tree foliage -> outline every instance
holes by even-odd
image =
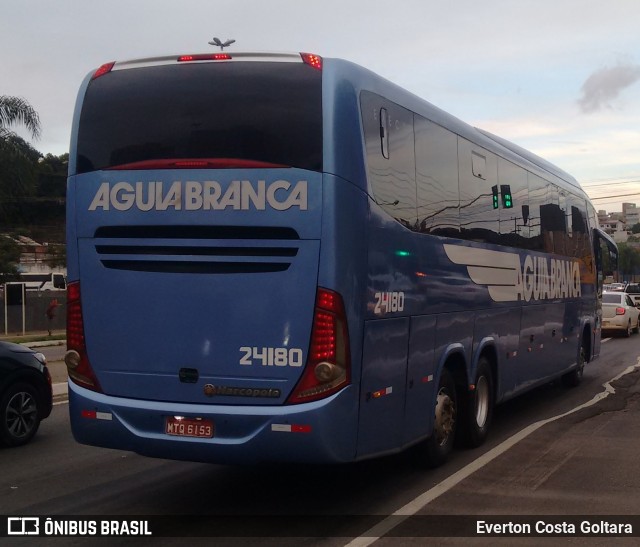
[[[24,126],[34,140],[40,136],[41,128],[38,114],[30,104],[22,98],[2,95],[0,99],[0,216],[1,230],[13,221],[12,215],[13,205],[18,204],[35,193],[38,181],[37,168],[41,154],[12,129],[18,125]],[[11,238],[0,236],[0,282],[10,281],[15,278],[20,255],[20,248]]]
[[[35,140],[40,136],[41,128],[38,114],[27,101],[19,97],[1,95],[0,100],[0,214],[2,211],[1,207],[9,201],[17,199],[24,195],[29,195],[34,192],[37,178],[35,166],[40,157],[40,153],[13,131],[14,126],[23,125]]]
[[[637,275],[640,271],[640,250],[626,243],[620,243],[618,246],[618,270],[625,276]]]
[[[0,213],[5,209],[7,204],[34,194],[37,183],[37,163],[40,157],[40,153],[22,138],[14,134],[10,134],[4,138],[0,138]]]
[[[35,139],[39,138],[41,131],[41,127],[38,113],[34,109],[27,101],[20,97],[4,96],[0,96],[0,139],[5,139],[16,134],[10,129],[15,125],[23,125],[33,137]]]
[[[19,245],[12,239],[6,236],[0,236],[0,285],[17,279],[18,273],[17,265],[19,262],[21,251]]]

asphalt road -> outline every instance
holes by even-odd
[[[48,362],[58,362],[63,361],[64,355],[66,352],[66,344],[63,340],[59,342],[54,342],[55,345],[40,347],[36,350],[42,353],[47,357]]]
[[[640,355],[640,334],[627,339],[617,338],[603,344],[601,359],[587,366],[582,386],[571,390],[552,384],[498,407],[489,441],[479,449],[459,451],[442,468],[427,471],[417,468],[406,455],[334,467],[299,466],[231,467],[150,459],[129,453],[77,445],[70,434],[66,404],[58,404],[31,444],[18,449],[0,449],[0,515],[160,515],[175,536],[218,535],[225,525],[248,537],[225,539],[222,545],[350,545],[435,543],[443,545],[477,545],[514,544],[514,538],[461,538],[481,520],[497,517],[527,519],[553,516],[618,515],[634,524],[636,536],[640,531],[640,483],[636,460],[640,445],[640,372],[633,371]],[[550,543],[585,543],[585,539],[571,535],[543,540]],[[185,543],[180,537],[153,538],[154,545],[177,545]],[[593,404],[574,411],[614,387],[616,392]],[[518,544],[540,545],[540,537],[519,538]],[[617,536],[615,544],[637,544],[637,538],[626,538]],[[38,538],[37,545],[60,544],[60,539]],[[588,539],[595,544],[611,545],[611,538]],[[105,543],[99,539],[75,540],[75,544]],[[29,539],[11,538],[13,544],[35,544]],[[602,386],[623,373],[610,389]],[[205,515],[205,519],[192,519],[192,515]],[[191,538],[190,543],[210,541]],[[288,534],[308,536],[305,540]],[[552,419],[570,411],[564,418]]]

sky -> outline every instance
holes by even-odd
[[[599,210],[622,211],[621,202],[640,203],[640,0],[321,0],[314,2],[299,0],[0,0],[0,95],[24,97],[40,115],[42,136],[31,144],[42,153],[62,154],[69,150],[71,124],[77,91],[85,75],[106,62],[161,55],[214,51],[208,43],[213,37],[237,40],[228,51],[308,52],[350,60],[370,69],[472,125],[502,136],[558,165],[579,180]]]

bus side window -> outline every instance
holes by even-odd
[[[499,215],[498,209],[494,209],[493,192],[492,188],[498,185],[498,179],[497,156],[460,137],[458,137],[458,165],[459,177],[461,237],[473,241],[497,244],[500,236]]]
[[[564,226],[564,231],[567,237],[572,237],[572,226],[570,216],[570,212],[568,207],[567,196],[565,192],[561,191],[559,196],[560,202],[560,207],[563,212]]]
[[[416,114],[414,118],[415,138],[418,211],[418,230],[423,233],[452,237],[459,237],[460,232],[457,148],[457,136],[452,132]]]
[[[481,179],[486,180],[487,169],[486,162],[486,157],[474,151],[472,154],[472,170],[473,176]]]
[[[380,132],[381,148],[381,152],[384,158],[389,159],[389,122],[388,113],[385,108],[381,108],[379,117],[380,121]]]
[[[498,158],[498,174],[500,194],[498,202],[500,225],[500,244],[523,248],[530,248],[530,224],[529,220],[530,214],[528,178],[527,172],[522,168],[504,159]]]
[[[366,153],[367,172],[372,196],[378,205],[389,215],[404,226],[412,230],[416,229],[417,207],[415,173],[415,153],[413,119],[413,113],[402,107],[370,92],[365,91],[361,92],[361,113],[363,122]]]
[[[546,252],[564,255],[564,238],[566,235],[566,225],[564,213],[559,204],[559,195],[558,188],[554,185],[544,180],[546,187],[546,198],[540,206],[540,220],[541,230],[544,241],[544,251]]]

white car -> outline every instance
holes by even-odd
[[[609,292],[605,291],[602,296],[602,331],[614,331],[621,332],[628,338],[632,332],[638,332],[640,328],[639,319],[640,311],[627,293],[614,291]]]

